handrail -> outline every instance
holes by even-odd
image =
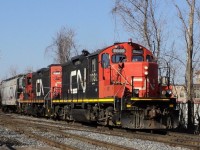
[[[45,105],[45,100],[47,96],[48,96],[51,91],[51,88],[48,93],[44,96],[44,107]],[[51,99],[51,108],[52,106],[52,97]]]
[[[123,107],[123,102],[122,102],[123,101],[123,96],[121,97],[121,111]],[[127,82],[125,82],[125,84],[124,84],[124,90],[123,93],[124,93],[126,85]],[[127,81],[127,80],[126,80]]]
[[[113,68],[125,81],[129,83],[129,85],[130,85],[132,84],[128,82],[128,80],[115,68],[111,65],[110,64],[111,68]],[[111,72],[110,71],[110,73],[111,73]]]

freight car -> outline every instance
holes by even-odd
[[[1,106],[3,111],[16,112],[17,108],[17,101],[19,98],[19,96],[22,91],[23,87],[22,82],[23,84],[22,79],[23,81],[23,75],[17,75],[17,76],[7,79],[2,82],[0,86],[1,102]]]
[[[130,42],[115,43],[110,46],[90,54],[87,50],[83,50],[81,55],[73,57],[70,61],[60,65],[51,65],[47,68],[40,69],[36,72],[24,75],[23,82],[23,89],[17,98],[18,110],[23,113],[39,116],[45,116],[68,120],[72,120],[93,123],[98,123],[103,125],[118,126],[135,129],[160,129],[175,128],[178,123],[178,110],[176,110],[176,99],[172,97],[172,93],[168,75],[164,77],[159,75],[159,70],[158,65],[151,51],[141,45],[128,41]]]

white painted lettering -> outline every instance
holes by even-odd
[[[43,84],[41,79],[37,79],[36,84],[36,96],[39,96],[44,95],[44,91]]]
[[[84,68],[84,79],[83,81],[82,76],[80,70],[75,71],[77,70],[71,71],[70,78],[70,90],[72,94],[77,94],[78,89],[80,89],[79,85],[81,85],[81,87],[83,91],[84,94],[86,90],[86,68]],[[73,88],[72,77],[75,76],[76,76],[77,80],[77,88]]]

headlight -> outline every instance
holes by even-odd
[[[144,66],[144,69],[147,70],[148,68],[148,66]]]
[[[139,97],[139,89],[134,89],[133,92],[133,96],[135,97]]]
[[[166,96],[166,91],[164,89],[162,92],[163,97],[165,94]]]
[[[171,97],[172,93],[172,91],[170,90],[166,90],[166,92],[165,96],[167,97]]]

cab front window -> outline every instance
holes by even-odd
[[[135,55],[134,57],[133,55],[132,61],[135,62],[142,62],[143,60],[143,56],[139,55]]]
[[[122,54],[114,54],[116,55],[112,55],[112,62],[115,63],[125,62],[126,58],[126,56]]]

